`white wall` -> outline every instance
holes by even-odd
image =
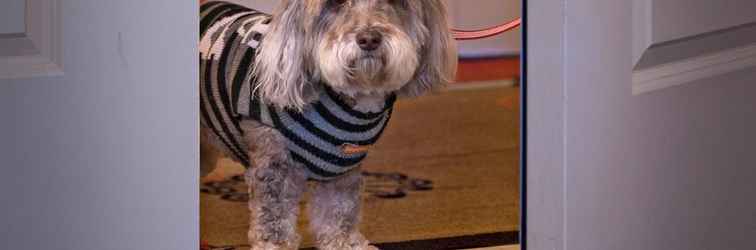
[[[25,33],[25,24],[24,20],[25,14],[25,0],[4,0],[0,5],[2,6],[0,9],[0,34]]]
[[[198,249],[198,182],[197,48],[198,7],[196,1],[152,0],[147,5],[118,0],[81,0],[77,1],[57,1],[61,9],[64,76],[16,80],[0,80],[0,212],[0,249],[119,250],[148,249]]]
[[[226,0],[229,2],[235,3],[251,7],[252,8],[263,11],[269,13],[271,13],[280,0]]]
[[[520,17],[521,7],[521,0],[446,0],[449,7],[449,12],[451,23],[454,27],[465,29],[480,29],[503,23]],[[481,40],[469,41],[463,41],[459,43],[460,56],[465,57],[475,57],[508,56],[519,55],[521,48],[521,36],[520,27],[505,34]],[[279,0],[230,0],[228,1],[241,4],[265,11],[270,11],[276,4]]]
[[[447,0],[451,17],[451,25],[457,28],[475,30],[489,27],[513,20],[517,18],[521,17],[521,0],[468,0],[464,1],[456,0]],[[463,57],[518,56],[521,50],[521,29],[517,28],[504,34],[480,40],[463,41],[459,42],[460,56]]]

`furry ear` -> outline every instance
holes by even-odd
[[[308,45],[309,41],[305,24],[306,10],[306,1],[298,0],[283,0],[274,12],[270,25],[257,51],[253,72],[258,84],[254,93],[266,103],[282,108],[301,110],[309,103],[316,99],[319,86],[309,62],[311,58]]]
[[[429,91],[436,90],[454,81],[456,76],[458,59],[456,42],[452,36],[447,19],[447,9],[445,3],[441,0],[413,0],[415,8],[413,10],[422,13],[420,17],[427,31],[425,34],[425,43],[421,46],[420,53],[420,64],[412,80],[398,91],[398,95],[402,97],[414,97],[419,96]]]

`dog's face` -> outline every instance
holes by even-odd
[[[314,58],[323,79],[334,88],[349,95],[362,92],[389,92],[397,90],[410,81],[419,65],[419,55],[428,35],[428,29],[418,17],[419,11],[411,6],[412,0],[403,1],[397,0],[326,0],[309,2],[312,13],[311,17],[315,42]]]
[[[416,96],[452,80],[456,69],[456,47],[448,29],[446,18],[446,8],[441,0],[283,0],[274,16],[268,33],[262,43],[255,65],[255,73],[260,84],[258,91],[261,97],[278,106],[300,109],[314,98],[321,84],[325,83],[337,91],[347,95],[397,93],[407,96]]]

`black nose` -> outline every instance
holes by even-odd
[[[363,50],[368,51],[372,51],[377,49],[381,45],[382,41],[382,35],[380,32],[370,29],[372,30],[366,30],[358,33],[356,37],[356,41],[359,47]]]

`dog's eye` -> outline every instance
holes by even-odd
[[[329,0],[328,2],[333,5],[340,6],[346,4],[347,0]]]
[[[406,3],[406,0],[387,0],[389,4],[394,5],[400,7],[404,7]]]

